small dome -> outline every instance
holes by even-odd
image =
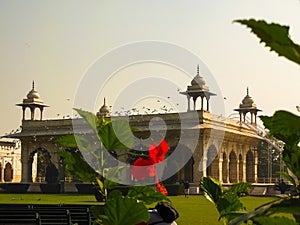
[[[199,87],[205,86],[206,83],[203,77],[201,77],[198,73],[191,82],[191,85],[194,86],[201,86]]]
[[[111,113],[110,110],[110,106],[109,108],[106,104],[105,98],[104,97],[104,102],[103,106],[99,109],[99,112],[97,112],[97,116],[100,116],[109,117]]]
[[[108,106],[104,105],[100,108],[99,112],[102,114],[110,113],[110,108]]]
[[[27,99],[39,99],[40,97],[39,93],[35,90],[33,88],[27,95]]]
[[[247,87],[247,93],[243,100],[242,101],[241,105],[240,103],[240,108],[256,108],[256,104],[254,104],[254,102],[253,98],[249,96],[249,90]]]
[[[253,97],[251,97],[249,95],[245,96],[245,97],[242,101],[243,104],[252,105],[254,102],[255,101],[251,98]]]

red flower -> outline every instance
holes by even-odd
[[[147,159],[139,158],[133,163],[133,167],[131,168],[131,172],[132,176],[139,180],[143,180],[147,177],[152,177],[156,175],[156,169],[155,169],[153,160],[150,158]]]
[[[155,164],[160,162],[164,160],[164,157],[167,152],[169,148],[167,143],[163,138],[159,146],[158,147],[156,142],[150,145],[148,149],[149,155],[150,156],[146,159],[140,157],[133,163],[133,167],[131,169],[131,173],[133,177],[139,180],[143,180],[147,177],[152,177],[156,176],[156,170],[154,166]]]
[[[163,138],[159,146],[158,147],[156,143],[151,144],[149,147],[149,158],[150,158],[156,163],[158,163],[164,160],[164,157],[166,153],[167,153],[169,148],[167,143]]]
[[[161,183],[157,182],[156,185],[156,187],[157,191],[158,191],[164,194],[164,195],[168,195],[168,193],[166,189]]]

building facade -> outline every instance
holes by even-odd
[[[163,130],[164,136],[170,147],[170,154],[177,148],[178,160],[185,160],[185,165],[181,168],[177,168],[178,172],[173,175],[173,182],[187,180],[192,183],[198,183],[203,176],[210,176],[224,183],[233,183],[241,181],[257,182],[258,145],[262,140],[255,129],[256,125],[256,118],[258,110],[248,92],[237,110],[241,115],[239,121],[214,115],[209,110],[209,101],[215,94],[211,92],[205,83],[204,77],[199,76],[199,69],[197,74],[186,91],[181,93],[187,97],[188,103],[188,112],[142,115],[135,115],[129,116],[129,121],[132,127],[136,127],[139,129],[133,133],[140,140],[147,138],[152,131],[149,128],[149,123],[153,123],[158,116],[164,121],[165,125],[163,128],[160,124],[153,125],[152,129],[156,130],[158,137]],[[37,179],[33,178],[33,164],[35,155],[44,155],[43,159],[54,164],[58,171],[60,180],[65,179],[65,169],[60,157],[55,153],[60,147],[53,141],[59,137],[68,134],[73,134],[73,127],[74,123],[81,127],[83,133],[87,130],[87,126],[82,119],[58,119],[46,120],[42,118],[43,109],[48,106],[43,103],[33,84],[32,89],[22,103],[18,104],[23,110],[22,128],[21,132],[11,135],[11,137],[20,139],[22,147],[21,156],[22,171],[21,182],[33,182],[38,180],[42,180],[43,173],[38,172]],[[99,116],[110,116],[109,108],[104,104],[96,114]],[[251,114],[251,122],[247,123],[244,119],[249,111]],[[38,120],[35,119],[35,110],[40,109],[40,116]],[[185,133],[186,137],[184,142],[179,141],[182,133]],[[30,117],[26,118],[26,108],[30,108]],[[197,120],[197,124],[191,123],[196,114]],[[196,104],[198,97],[201,104],[199,109]],[[174,161],[165,166],[172,168]],[[193,101],[193,107],[189,106],[191,98]],[[139,148],[139,143],[135,143],[136,148]],[[40,169],[38,160],[37,167]]]

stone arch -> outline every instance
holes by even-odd
[[[46,170],[47,166],[51,164],[51,155],[49,151],[44,148],[42,148],[40,147],[31,152],[29,158],[29,171],[28,171],[31,178],[32,180],[33,170],[33,165],[35,157],[36,156],[37,163],[36,164],[34,169],[36,169],[36,180],[35,178],[34,182],[41,182],[45,181],[46,174]]]
[[[237,157],[235,152],[233,151],[231,151],[229,155],[229,182],[232,183],[236,183],[238,181],[237,176]]]
[[[247,182],[255,182],[254,171],[255,173],[254,168],[255,170],[254,165],[254,156],[251,150],[249,150],[246,155],[246,178]]]
[[[212,145],[208,148],[207,153],[207,176],[213,177],[214,178],[218,180],[219,180],[219,163],[218,152],[215,146],[213,145]]]
[[[239,154],[239,158],[238,169],[239,173],[238,171],[239,176],[240,177],[238,177],[240,182],[243,181],[243,159],[241,154]]]
[[[222,179],[223,183],[228,183],[228,159],[226,154],[224,151],[223,155],[222,168]]]
[[[13,169],[11,163],[10,164],[9,162],[5,164],[4,173],[4,181],[7,182],[11,182],[13,179]]]

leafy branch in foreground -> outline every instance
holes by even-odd
[[[282,56],[300,65],[300,47],[298,44],[294,43],[289,34],[289,28],[290,27],[274,23],[268,23],[263,20],[247,19],[237,20],[233,21],[246,26],[251,29],[252,32],[259,38],[261,42],[265,43],[268,48],[269,46],[271,51],[275,51],[279,56]]]
[[[210,201],[214,203],[220,215],[219,219],[223,221],[223,224],[228,224],[228,222],[239,216],[243,215],[245,212],[245,208],[239,199],[240,194],[247,192],[251,184],[251,183],[242,182],[234,184],[232,187],[227,190],[223,190],[220,182],[210,177],[203,177],[200,186],[201,190],[206,198]]]
[[[299,207],[300,203],[300,149],[299,145],[300,141],[300,117],[289,112],[280,110],[282,111],[276,111],[272,117],[260,116],[261,119],[264,125],[274,137],[284,142],[283,160],[291,173],[279,172],[283,176],[293,184],[298,194],[298,198],[292,196],[288,198],[280,200],[274,203],[270,203],[231,221],[230,225],[240,224],[251,219],[253,224],[257,224],[261,225],[268,224],[300,224],[300,211]],[[273,23],[269,24],[263,20],[258,20],[251,19],[247,20],[239,20],[233,21],[249,27],[253,33],[273,51],[274,51],[280,56],[282,56],[300,65],[300,46],[292,41],[289,34],[289,27]]]

